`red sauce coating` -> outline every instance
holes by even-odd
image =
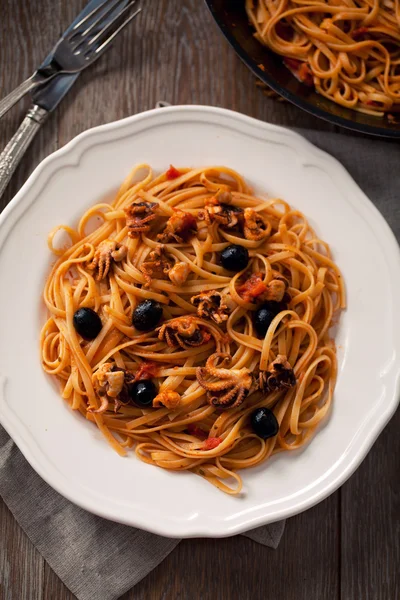
[[[199,438],[200,439],[205,440],[207,436],[207,434],[204,430],[199,427],[194,423],[190,423],[187,427],[187,431],[189,434]]]
[[[359,39],[364,37],[368,32],[368,28],[366,27],[361,27],[357,29],[356,29],[351,33],[351,37],[355,40],[359,40]]]

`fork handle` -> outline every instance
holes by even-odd
[[[26,94],[39,86],[45,82],[48,79],[37,73],[35,73],[23,82],[8,95],[4,99],[0,100],[0,118]]]
[[[19,128],[0,155],[0,197],[1,197],[22,157],[26,151],[39,129],[48,117],[49,112],[37,105],[32,105],[21,124]]]

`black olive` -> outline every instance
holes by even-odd
[[[102,323],[100,318],[97,313],[93,310],[89,308],[84,307],[77,310],[74,314],[73,319],[73,323],[74,327],[78,334],[82,336],[86,340],[92,340],[96,338],[100,332],[102,328]]]
[[[155,328],[158,324],[162,317],[163,312],[161,304],[154,300],[150,299],[146,299],[139,304],[138,305],[133,312],[132,321],[133,326],[140,331],[148,331]]]
[[[157,389],[154,383],[150,380],[140,380],[135,382],[129,386],[128,391],[130,399],[137,405],[141,407],[147,407],[151,406],[154,398],[157,394]]]
[[[233,272],[237,272],[241,271],[247,267],[249,259],[249,254],[247,248],[236,244],[232,244],[225,248],[221,253],[221,262],[223,267],[228,270]]]
[[[254,328],[258,336],[264,337],[265,336],[272,321],[279,312],[286,309],[286,305],[280,302],[272,301],[268,301],[263,304],[254,312],[253,317],[253,322]]]
[[[274,436],[278,433],[279,429],[279,425],[277,420],[274,414],[270,409],[266,408],[257,408],[251,415],[251,425],[253,430],[258,436],[264,440]]]

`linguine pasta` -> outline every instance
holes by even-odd
[[[344,283],[327,244],[318,238],[305,217],[282,200],[257,198],[240,175],[226,167],[170,170],[155,177],[147,164],[135,167],[121,186],[113,203],[93,205],[82,217],[76,229],[61,225],[49,234],[49,249],[58,256],[43,290],[49,317],[40,333],[43,369],[61,383],[62,396],[71,407],[97,426],[111,445],[122,457],[133,448],[140,460],[169,470],[191,470],[227,493],[238,494],[243,484],[238,471],[264,462],[275,452],[297,449],[309,440],[330,409],[337,373],[336,349],[328,331],[345,303]],[[77,331],[76,314],[83,309],[100,317],[99,330],[87,341]],[[150,405],[143,406],[133,393],[139,381],[157,394]],[[233,271],[224,267],[224,251],[240,245]],[[261,414],[277,425],[277,431],[256,428],[253,420]],[[67,234],[71,242],[67,248],[57,249],[55,241],[60,230]],[[144,329],[143,315],[159,319],[156,326]],[[238,270],[245,254],[248,265]],[[93,219],[102,221],[93,231]]]
[[[400,102],[400,0],[323,0],[246,0],[246,10],[250,20],[256,31],[256,38],[278,54],[284,57],[285,64],[301,81],[315,87],[317,92],[342,106],[368,114],[382,116],[386,113],[398,111]]]

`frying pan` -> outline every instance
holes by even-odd
[[[285,66],[282,62],[282,58],[272,52],[254,38],[254,31],[249,22],[245,9],[245,0],[205,0],[212,15],[220,29],[240,58],[257,77],[281,96],[302,109],[333,124],[367,134],[384,137],[400,138],[400,124],[391,124],[384,118],[363,114],[343,107],[318,94],[315,90],[299,82]]]

